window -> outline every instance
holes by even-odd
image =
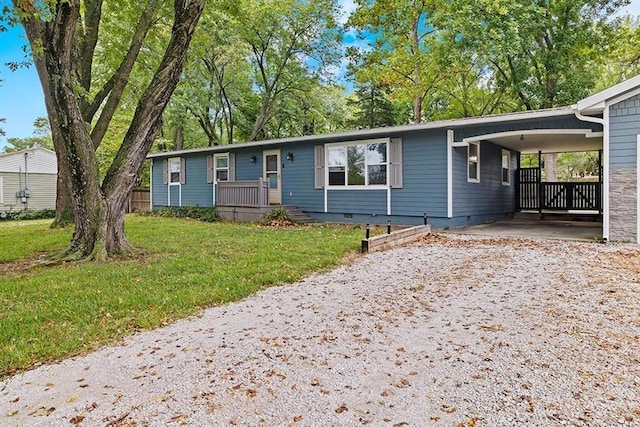
[[[333,145],[328,147],[327,152],[328,180],[329,186],[366,186],[387,185],[387,142],[378,142],[376,143],[354,143],[342,145]]]
[[[181,158],[169,158],[168,163],[169,183],[172,184],[176,183],[180,183],[181,167]]]
[[[510,152],[507,150],[502,149],[502,184],[505,185],[510,185]]]
[[[468,145],[468,182],[480,182],[480,162],[479,143],[469,142]]]
[[[223,154],[214,156],[215,162],[215,181],[229,181],[229,154]]]

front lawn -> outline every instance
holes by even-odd
[[[154,328],[195,313],[204,308],[240,299],[264,287],[295,281],[313,272],[337,265],[346,254],[357,250],[364,233],[359,229],[318,226],[275,229],[248,224],[212,223],[178,219],[130,216],[126,224],[128,236],[132,243],[145,251],[139,259],[104,263],[84,263],[51,267],[22,268],[22,260],[53,250],[63,249],[70,239],[72,230],[49,230],[48,221],[2,224],[0,262],[0,378],[36,364],[83,353],[105,344],[114,342],[138,330]]]

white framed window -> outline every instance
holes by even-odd
[[[468,165],[468,182],[480,182],[480,147],[478,142],[469,142],[468,145],[467,155]]]
[[[501,167],[502,175],[502,185],[510,185],[510,180],[511,172],[510,174],[511,155],[510,151],[503,149],[502,152],[502,169]]]
[[[168,158],[168,180],[169,184],[179,184],[181,181],[181,163],[182,163],[180,158]]]
[[[214,155],[215,179],[217,181],[230,181],[229,167],[230,169],[229,157],[229,153],[219,154]]]
[[[388,139],[334,144],[328,144],[326,150],[328,182],[328,187],[382,187],[388,184],[388,152],[389,148]]]

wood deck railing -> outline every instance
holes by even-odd
[[[221,182],[216,182],[216,206],[260,207],[264,207],[269,206],[269,193],[268,182],[261,179],[257,181],[243,181]]]

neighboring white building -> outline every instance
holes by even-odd
[[[44,148],[34,148],[0,155],[0,211],[15,211],[26,210],[55,209],[56,193],[57,160],[54,152]]]

